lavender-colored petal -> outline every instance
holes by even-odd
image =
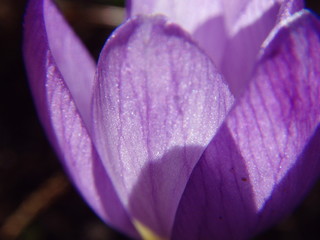
[[[93,113],[95,140],[101,158],[125,207],[129,209],[132,218],[146,226],[158,235],[169,238],[176,210],[182,193],[189,178],[191,171],[223,120],[233,100],[227,87],[208,58],[198,48],[178,26],[168,23],[161,17],[145,17],[141,16],[127,22],[113,35],[103,50],[99,60],[93,105]]]
[[[195,0],[183,1],[175,0],[171,1],[155,0],[150,1],[140,0],[133,0],[128,2],[128,16],[133,16],[139,14],[164,14],[172,21],[177,23],[189,32],[193,38],[212,60],[225,77],[232,92],[237,97],[239,96],[249,80],[261,45],[271,31],[280,19],[283,20],[297,11],[301,10],[303,6],[303,0],[231,0],[227,1],[215,0],[205,0],[201,1]]]
[[[226,44],[221,61],[217,63],[219,68],[225,77],[232,92],[237,98],[240,94],[245,87],[251,76],[255,61],[256,61],[258,53],[262,43],[275,25],[280,7],[280,4],[274,0],[263,1],[255,0],[250,2],[244,11],[243,14],[229,24]]]
[[[230,10],[235,14],[236,7],[240,5],[240,9],[243,9],[249,0],[237,0],[228,6],[224,6],[224,2],[219,0],[188,0],[184,1],[176,0],[153,0],[149,1],[143,0],[131,0],[127,2],[127,13],[128,17],[140,14],[148,15],[153,14],[163,14],[171,21],[178,24],[191,34],[193,38],[206,52],[211,58],[215,64],[219,64],[223,55],[227,38],[227,34],[225,26],[225,15],[224,10]]]
[[[282,20],[284,20],[292,15],[297,12],[303,9],[304,7],[304,1],[302,0],[282,0],[282,2],[278,18],[278,22]]]
[[[39,114],[51,142],[54,146],[58,154],[72,179],[82,194],[94,210],[107,222],[116,228],[134,237],[138,236],[115,192],[112,184],[103,167],[99,158],[96,153],[87,130],[74,100],[73,95],[67,85],[63,74],[70,70],[70,72],[66,74],[69,78],[79,67],[83,67],[82,72],[88,67],[88,71],[92,71],[92,66],[81,65],[87,62],[87,55],[81,51],[82,45],[78,45],[79,41],[71,32],[66,24],[60,17],[50,1],[34,0],[30,2],[25,19],[24,50],[25,61],[31,87]],[[48,28],[53,27],[51,21],[56,21],[64,26],[57,26],[55,34],[51,29],[51,34],[48,34]],[[52,48],[50,42],[56,41],[57,37],[61,45],[61,50],[56,46]],[[71,68],[60,72],[60,66],[65,65]],[[74,49],[80,50],[75,54]],[[75,61],[71,64],[67,61]],[[77,73],[74,77],[80,77]],[[72,45],[71,50],[67,47]],[[67,54],[64,58],[63,54]]]
[[[241,99],[240,98],[213,140],[206,150],[191,176],[180,203],[173,230],[173,239],[231,239],[245,239],[268,226],[292,210],[318,177],[320,172],[320,153],[318,149],[320,142],[320,64],[320,22],[308,12],[303,11],[294,15],[281,27],[273,34],[268,46],[264,51],[251,83]]]
[[[225,19],[225,24],[228,32],[232,35],[236,34],[240,30],[253,23],[267,12],[276,5],[281,6],[281,13],[286,15],[288,17],[295,13],[303,8],[303,0],[266,0],[262,1],[258,0],[237,0],[223,1],[219,0],[222,4],[222,9],[223,15]]]
[[[191,33],[200,25],[205,22],[209,19],[216,16],[220,15],[222,10],[221,1],[213,0],[187,0],[183,1],[177,0],[152,0],[148,1],[144,0],[132,0],[127,2],[127,12],[128,18],[138,15],[144,15],[163,14],[171,21],[178,24],[182,27],[187,31]]]
[[[91,110],[90,109],[90,105],[92,94],[92,89],[96,65],[93,59],[78,37],[74,33],[61,14],[51,0],[38,1],[43,3],[43,16],[48,43],[50,49],[56,64],[60,71],[78,109],[87,127],[89,122]]]
[[[267,0],[263,1],[259,0],[252,0],[247,5],[243,12],[235,18],[230,18],[226,20],[227,38],[223,52],[223,56],[220,62],[216,62],[223,75],[224,75],[233,94],[237,97],[242,93],[251,77],[254,66],[258,56],[259,51],[263,42],[272,30],[280,20],[284,21],[295,12],[302,9],[303,5],[301,0]],[[208,53],[212,55],[216,53]]]

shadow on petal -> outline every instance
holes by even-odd
[[[183,235],[183,239],[241,239],[249,234],[254,220],[255,208],[250,181],[245,164],[226,125],[224,124],[206,150],[193,172],[183,195],[177,212],[172,235],[172,239],[180,239]]]
[[[215,138],[211,143],[199,162],[194,171],[187,186],[178,209],[172,235],[172,239],[193,239],[246,239],[263,230],[275,223],[289,213],[302,199],[307,193],[318,178],[320,170],[320,154],[318,147],[320,144],[320,128],[319,126],[295,164],[290,170],[279,184],[275,186],[261,211],[257,209],[254,199],[250,181],[246,167],[242,158],[227,127],[223,125]]]
[[[130,196],[129,210],[133,219],[141,223],[146,227],[158,235],[164,238],[169,239],[174,219],[172,219],[172,213],[176,213],[176,209],[173,209],[175,205],[171,204],[172,200],[177,193],[175,183],[170,182],[167,177],[168,173],[168,169],[173,169],[180,165],[179,162],[184,161],[187,157],[198,153],[198,151],[204,148],[195,146],[187,146],[183,147],[175,147],[165,154],[159,159],[150,160],[147,165],[145,165],[139,177],[139,179],[135,185]],[[182,169],[178,169],[175,171],[169,171],[176,174],[174,178],[181,178],[186,171]],[[186,163],[185,168],[189,168]]]
[[[227,39],[227,35],[225,27],[224,18],[221,16],[215,17],[208,20],[196,29],[192,35],[193,37],[199,45],[211,59],[218,68],[221,69],[221,63],[226,45]]]
[[[219,69],[225,77],[226,80],[231,91],[237,99],[247,85],[249,81],[257,59],[259,51],[263,42],[276,24],[277,16],[280,8],[279,4],[276,4],[267,11],[257,20],[253,23],[242,29],[226,43],[226,47],[224,50],[223,58]]]
[[[320,171],[320,153],[319,149],[320,143],[320,126],[319,124],[314,134],[311,138],[309,142],[293,167],[288,172],[281,182],[275,187],[270,197],[266,202],[262,210],[258,213],[259,223],[259,227],[257,227],[256,231],[260,231],[265,229],[278,220],[289,214],[290,210],[297,206],[302,199],[308,192],[319,177]]]
[[[124,208],[116,192],[110,179],[107,174],[103,165],[100,159],[95,152],[94,148],[92,151],[95,153],[96,158],[93,159],[93,174],[96,188],[100,199],[98,200],[101,204],[103,208],[104,213],[108,215],[108,219],[111,219],[112,222],[107,221],[108,224],[111,224],[111,226],[134,238],[138,238],[138,234],[131,222],[126,210]]]

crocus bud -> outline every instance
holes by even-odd
[[[320,168],[320,129],[320,24],[318,19],[303,8],[303,2],[298,0],[200,0],[132,0],[127,3],[127,19],[109,38],[102,50],[97,65],[51,0],[30,0],[25,20],[24,54],[31,87],[40,117],[50,140],[72,180],[92,208],[106,223],[136,239],[246,239],[273,224],[294,208],[319,176]]]

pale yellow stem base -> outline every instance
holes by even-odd
[[[146,226],[142,223],[139,221],[134,219],[133,222],[134,225],[136,229],[144,240],[168,240],[164,238],[159,236]]]

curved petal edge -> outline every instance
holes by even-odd
[[[308,12],[304,11],[294,16],[292,20],[278,30],[273,39],[265,50],[257,66],[252,80],[242,97],[238,100],[215,137],[206,150],[191,176],[181,200],[174,224],[172,239],[207,239],[245,239],[262,230],[274,223],[294,208],[319,177],[320,169],[320,153],[317,149],[320,143],[320,133],[319,129],[320,117],[320,64],[320,27],[319,20]]]
[[[130,20],[117,30],[106,45],[99,59],[93,105],[93,118],[95,129],[95,142],[98,147],[98,151],[124,205],[129,209],[131,216],[154,231],[158,235],[165,237],[169,236],[180,197],[191,172],[203,151],[214,135],[233,102],[233,98],[226,85],[208,57],[204,54],[182,29],[175,25],[168,23],[162,16],[146,17],[139,16]]]
[[[96,154],[86,127],[71,93],[60,70],[59,66],[70,59],[66,59],[60,58],[58,67],[56,56],[52,51],[48,38],[54,38],[59,36],[48,35],[48,26],[49,22],[62,17],[53,15],[59,14],[54,5],[50,1],[32,0],[29,4],[25,18],[24,44],[23,48],[25,61],[30,84],[37,109],[50,141],[54,147],[73,181],[89,204],[102,219],[119,230],[134,237],[138,236],[133,226],[115,192],[112,184],[101,163],[99,158]],[[65,39],[60,35],[59,42],[68,41],[71,39]],[[80,51],[76,56],[71,55],[67,58],[79,58]],[[44,16],[48,11],[51,12],[47,18]],[[69,27],[65,22],[63,28]],[[69,66],[70,67],[79,67],[79,65]],[[68,54],[73,53],[65,49]],[[88,65],[88,72],[92,66]],[[77,44],[78,40],[73,44]]]

